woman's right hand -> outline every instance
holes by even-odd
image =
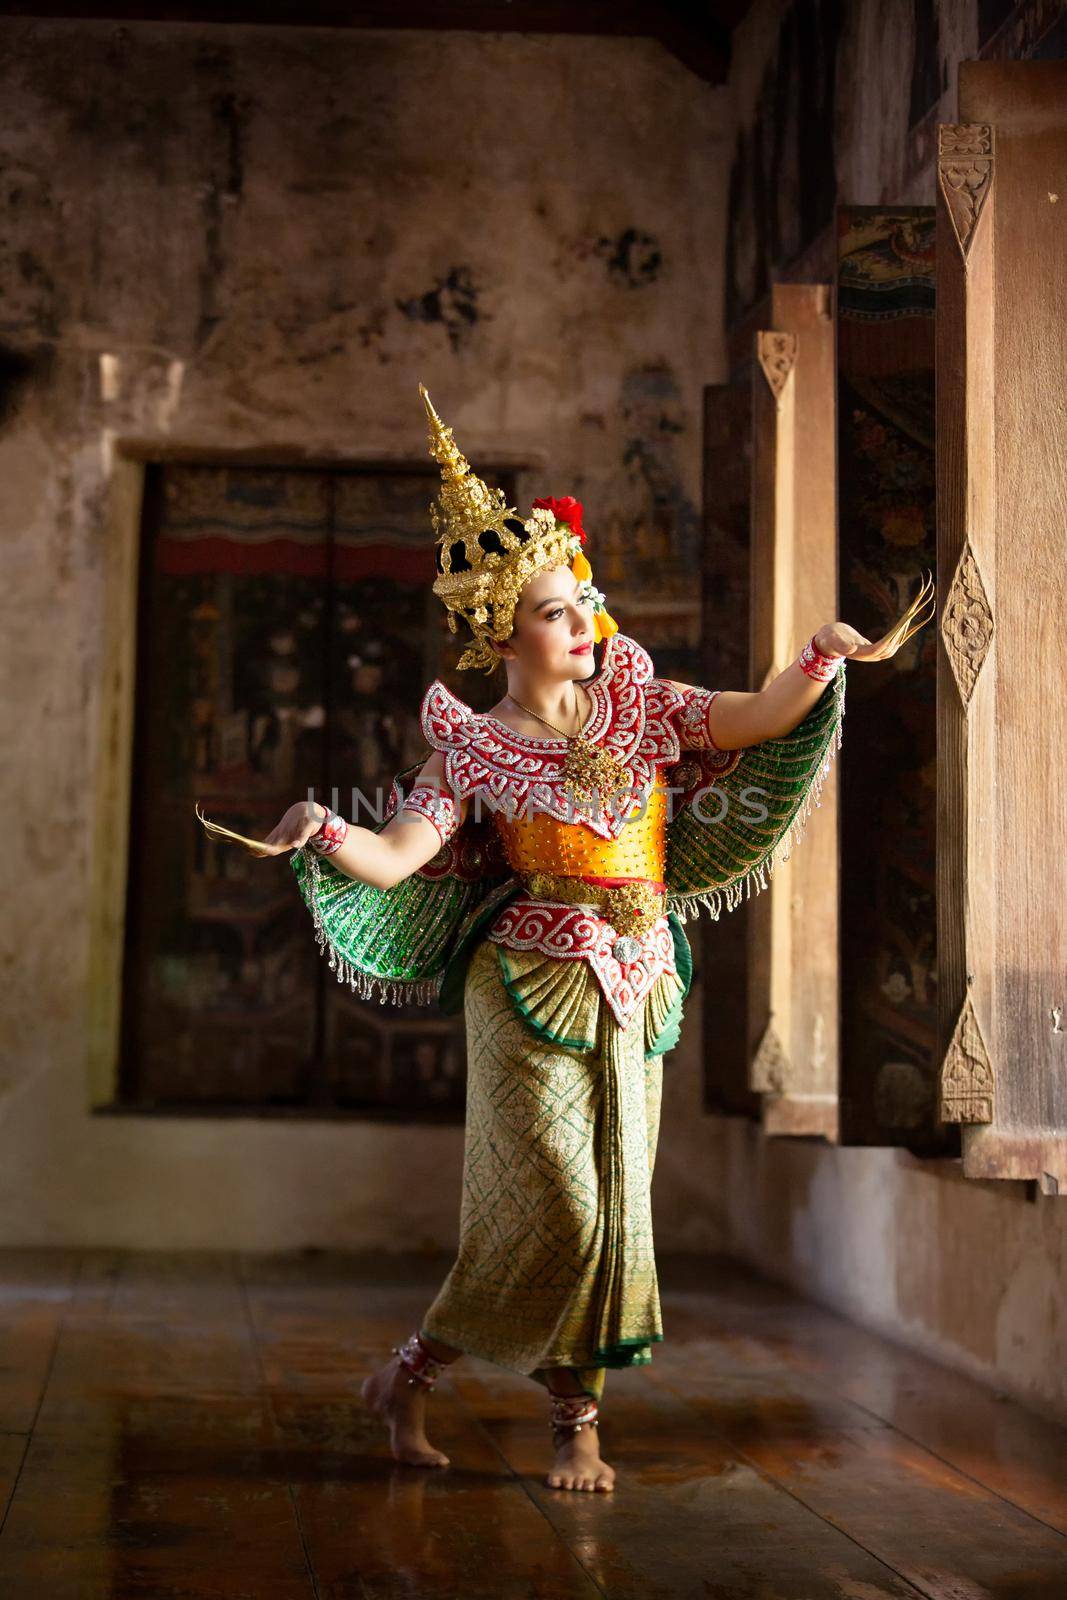
[[[327,813],[327,808],[315,801],[300,801],[289,808],[264,842],[264,853],[273,855],[300,848],[317,833]]]

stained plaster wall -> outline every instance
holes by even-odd
[[[593,538],[609,520],[619,534],[647,520],[651,498],[673,507],[672,537],[693,539],[700,484],[700,387],[721,378],[721,225],[726,159],[724,98],[650,41],[32,21],[0,20],[0,188],[7,222],[0,243],[0,521],[4,546],[4,813],[8,820],[0,1118],[0,1243],[371,1248],[450,1247],[456,1236],[462,1130],[372,1123],[91,1115],[90,1059],[110,1050],[126,835],[123,789],[132,669],[129,585],[139,477],[127,453],[260,453],[265,460],[425,460],[417,380],[424,379],[470,457],[528,464],[521,492],[579,494]],[[662,1244],[715,1242],[693,1173],[700,1140],[698,1019],[671,1065],[657,1201]]]
[[[753,1125],[735,1120],[711,1124],[704,1168],[715,1174],[708,1228],[723,1233],[729,1249],[800,1290],[1067,1420],[1067,1198],[1041,1196],[1021,1184],[965,1181],[956,1162],[917,1162],[903,1153],[880,1149],[838,1150],[814,1141],[762,1141]],[[928,107],[916,83],[941,85],[933,120],[955,121],[957,65],[981,48],[976,0],[942,0],[920,8],[907,0],[864,0],[840,8],[831,0],[757,0],[736,35],[730,90],[739,127],[754,124],[761,85],[783,81],[780,58],[787,19],[840,18],[831,127],[837,197],[845,204],[934,203],[934,169],[909,122],[909,106]],[[814,156],[783,95],[777,99],[786,124],[760,130],[765,150],[776,152],[778,182],[766,194],[766,216],[748,219],[751,238],[805,245],[789,175]],[[1008,55],[1063,51],[1043,29],[1040,6],[1017,5],[1001,35]],[[761,275],[750,257],[738,304],[755,291]]]

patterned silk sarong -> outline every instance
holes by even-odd
[[[664,973],[628,1027],[620,1029],[586,961],[562,962],[541,953],[504,950],[483,939],[471,960],[464,991],[468,1062],[467,1114],[460,1244],[457,1259],[422,1324],[427,1335],[530,1376],[556,1366],[578,1368],[594,1393],[602,1387],[604,1368],[644,1364],[662,1333],[651,1221],[650,1186],[659,1122],[663,1057],[648,1053],[684,987],[675,973]],[[548,1037],[547,1018],[562,1019],[559,1035],[594,1042],[594,1049],[570,1048]],[[531,1015],[525,1021],[515,1002],[521,992]],[[540,1035],[530,1030],[541,1014]]]

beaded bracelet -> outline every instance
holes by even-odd
[[[716,698],[722,691],[688,686],[683,697],[683,705],[678,714],[677,725],[682,735],[683,747],[688,750],[711,749],[716,750],[720,749],[712,737],[708,724],[709,713]]]
[[[326,814],[317,833],[309,838],[308,843],[319,855],[329,855],[335,853],[343,843],[348,831],[348,825],[345,819],[326,807]]]
[[[813,680],[824,683],[830,681],[838,670],[842,661],[846,659],[843,655],[829,655],[816,646],[814,634],[811,639],[805,644],[797,659],[802,671]]]
[[[434,783],[424,781],[414,785],[404,802],[404,809],[424,817],[436,827],[443,843],[447,842],[460,827],[460,817],[454,797],[449,793],[441,791]]]

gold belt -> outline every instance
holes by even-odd
[[[649,880],[636,880],[613,886],[599,885],[577,878],[546,872],[535,872],[521,875],[524,886],[537,899],[594,905],[619,934],[641,936],[664,914],[665,892],[658,889]]]

